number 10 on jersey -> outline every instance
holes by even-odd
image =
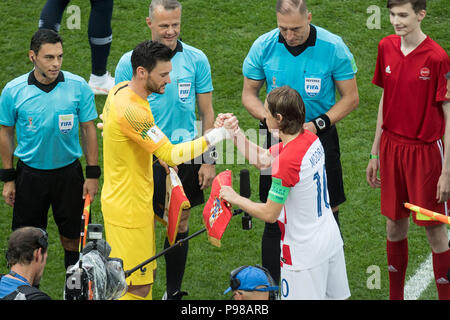
[[[328,196],[326,175],[325,164],[323,167],[322,182],[321,180],[321,176],[318,171],[314,174],[314,178],[312,178],[316,181],[317,191],[317,209],[318,217],[322,217],[322,201],[323,199],[326,208],[330,208],[327,197]]]

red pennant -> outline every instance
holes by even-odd
[[[166,225],[167,237],[170,245],[174,245],[178,232],[178,228],[181,215],[182,211],[190,208],[190,203],[185,194],[183,187],[179,178],[174,169],[170,168],[170,174],[167,175],[166,180],[166,200],[164,212],[164,221]]]
[[[212,245],[219,247],[222,245],[220,241],[225,231],[232,216],[231,207],[227,202],[219,198],[220,190],[222,186],[232,186],[232,173],[230,170],[226,170],[217,175],[213,181],[210,196],[203,210],[203,220],[208,233],[208,238]]]

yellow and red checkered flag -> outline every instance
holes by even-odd
[[[208,239],[213,246],[221,247],[221,239],[225,231],[232,216],[231,207],[227,202],[219,198],[220,190],[222,186],[232,186],[232,173],[229,169],[218,174],[213,181],[210,196],[203,210],[203,220],[208,233]]]
[[[186,196],[181,182],[177,174],[173,168],[169,168],[170,172],[166,178],[166,193],[165,202],[164,215],[163,219],[166,226],[167,237],[170,245],[174,245],[178,231],[179,223],[182,211],[190,208],[190,203]]]
[[[85,199],[82,215],[80,239],[79,244],[79,252],[81,252],[83,248],[84,248],[86,244],[87,234],[87,230],[89,222],[90,212],[90,207],[91,203],[89,194],[86,194]]]
[[[419,207],[419,206],[408,203],[404,203],[404,206],[408,209],[417,213],[416,218],[418,220],[426,220],[424,221],[431,220],[438,221],[442,223],[444,223],[450,225],[450,217],[439,213],[437,213],[427,209]]]

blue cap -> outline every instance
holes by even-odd
[[[268,278],[264,271],[258,268],[252,266],[248,266],[240,271],[235,277],[235,278],[239,280],[239,287],[235,290],[254,291],[271,291],[278,290],[278,286],[271,286]],[[225,294],[232,290],[231,286],[224,291],[224,295]],[[264,287],[256,289],[261,286],[265,286]]]

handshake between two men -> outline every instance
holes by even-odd
[[[266,169],[271,167],[274,158],[269,151],[248,140],[240,128],[238,119],[231,113],[222,113],[217,116],[214,126],[216,128],[222,128],[226,129],[227,139],[232,139],[237,148],[245,157],[250,163],[259,169]],[[240,195],[229,186],[221,186],[220,198],[226,201],[232,205],[236,205],[244,211],[249,213],[257,218],[270,223],[276,222],[278,216],[281,208],[271,208],[267,211],[265,211],[266,203],[255,203],[247,198]],[[270,130],[273,135],[278,137],[278,129]],[[265,213],[273,213],[273,214],[266,215]],[[259,214],[264,212],[264,214]]]

